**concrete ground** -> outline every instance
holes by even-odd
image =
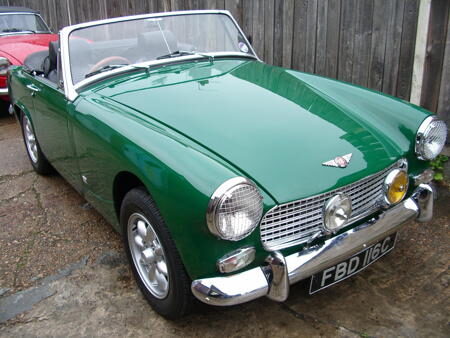
[[[449,215],[450,191],[448,187],[440,187],[433,221],[425,224],[410,223],[402,230],[396,248],[388,255],[359,274],[313,296],[308,296],[305,282],[292,287],[289,299],[283,303],[276,303],[264,298],[243,305],[230,308],[219,308],[200,306],[197,312],[178,322],[166,321],[152,311],[137,288],[125,259],[119,237],[98,213],[59,176],[41,177],[33,172],[26,156],[19,127],[13,118],[0,114],[0,336],[18,337],[23,336],[180,336],[227,337],[246,336],[260,337],[279,336],[342,336],[346,337],[395,336],[450,337],[449,267],[450,257]]]

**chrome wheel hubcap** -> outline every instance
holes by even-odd
[[[31,159],[34,163],[37,163],[38,159],[38,155],[36,137],[35,137],[33,129],[29,120],[27,116],[23,116],[23,122],[25,141],[28,153]]]
[[[129,218],[127,227],[128,237],[128,241],[133,261],[136,268],[143,282],[152,295],[160,299],[165,298],[169,290],[169,277],[165,254],[158,237],[151,224],[142,214],[134,213]]]

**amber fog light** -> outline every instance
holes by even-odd
[[[326,232],[331,233],[335,233],[347,223],[351,216],[352,210],[352,206],[351,199],[346,195],[341,193],[334,196],[329,199],[326,203],[324,207],[323,218],[323,222]]]
[[[406,171],[401,169],[393,169],[387,176],[384,182],[383,188],[385,195],[385,202],[389,205],[396,204],[403,200],[406,194],[408,187],[409,182],[408,175]]]

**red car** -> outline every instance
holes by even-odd
[[[49,42],[57,40],[58,36],[52,33],[49,28],[40,15],[38,11],[21,7],[0,6],[0,98],[9,102],[7,80],[7,72],[10,65],[22,65],[26,57],[31,54],[43,50],[48,49]]]

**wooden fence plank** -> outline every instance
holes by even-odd
[[[339,43],[340,43],[339,37],[340,33],[340,16],[341,0],[328,0],[328,9],[327,34],[326,67],[326,76],[336,78],[337,76]]]
[[[293,29],[293,20],[294,4],[294,0],[284,0],[283,7],[283,36],[282,59],[282,63],[283,67],[291,68],[292,60],[292,51]]]
[[[393,5],[393,11],[391,14],[388,22],[386,47],[385,52],[385,63],[382,90],[385,93],[392,95],[396,95],[400,52],[401,37],[403,17],[404,7],[404,0],[396,0]]]
[[[274,45],[273,60],[273,64],[280,66],[282,65],[282,61],[283,39],[283,2],[278,0],[279,1],[275,1],[274,14]],[[244,12],[245,14],[245,9]]]
[[[260,55],[267,64],[273,64],[274,46],[274,16],[275,12],[274,5],[274,0],[265,0],[264,3],[264,55]]]
[[[54,2],[55,8],[54,19],[52,24],[54,32],[56,32],[62,28],[66,26],[70,25],[68,9],[66,1],[61,1],[55,0]]]
[[[242,4],[240,0],[225,0],[225,9],[229,11],[237,22],[242,28]],[[187,10],[191,8],[187,6]]]
[[[293,35],[292,58],[292,67],[300,70],[305,71],[306,57],[306,52],[307,48],[306,44],[307,22],[308,0],[295,0],[294,15]]]
[[[405,0],[405,4],[402,29],[402,36],[400,50],[400,55],[399,66],[396,96],[409,101],[411,89],[411,85],[413,66],[416,31],[418,14],[418,0]]]
[[[430,24],[427,41],[427,51],[424,68],[424,75],[421,98],[421,106],[436,112],[439,98],[443,59],[445,51],[445,46],[446,30],[442,28],[445,27],[449,19],[450,2],[446,0],[435,0],[431,2],[430,17]]]
[[[326,75],[326,53],[327,21],[328,9],[327,2],[323,1],[318,1],[317,20],[317,31],[316,52],[316,56],[315,73],[321,75]]]
[[[264,54],[264,3],[260,1],[256,0],[253,4],[252,19],[253,42],[253,46],[257,54],[262,57]]]
[[[447,20],[447,24],[446,43],[444,56],[443,71],[441,80],[439,100],[438,103],[437,115],[444,119],[447,123],[447,125],[450,129],[450,20]],[[446,142],[450,144],[450,137],[448,137]]]
[[[253,38],[253,23],[252,18],[253,4],[254,0],[244,0],[243,3],[243,25],[242,27],[245,34],[249,37],[251,37],[251,41]]]
[[[306,28],[306,45],[305,68],[306,72],[314,73],[315,69],[316,42],[317,22],[317,0],[309,0],[308,3],[307,13]]]
[[[354,58],[352,72],[352,82],[363,86],[367,87],[368,83],[369,70],[370,58],[370,54],[372,35],[373,11],[373,1],[358,1],[356,11],[357,21],[355,24],[354,47],[353,55],[355,56]]]
[[[353,63],[354,35],[355,28],[355,24],[354,20],[356,16],[355,13],[357,3],[353,0],[347,0],[342,3],[341,13],[340,32],[339,57],[338,68],[338,79],[349,82],[352,79]]]
[[[392,2],[388,0],[374,0],[373,24],[372,41],[370,61],[368,86],[369,88],[381,91],[384,72],[384,62],[386,43],[386,36],[387,30],[386,19],[391,14],[390,9],[392,5]]]

